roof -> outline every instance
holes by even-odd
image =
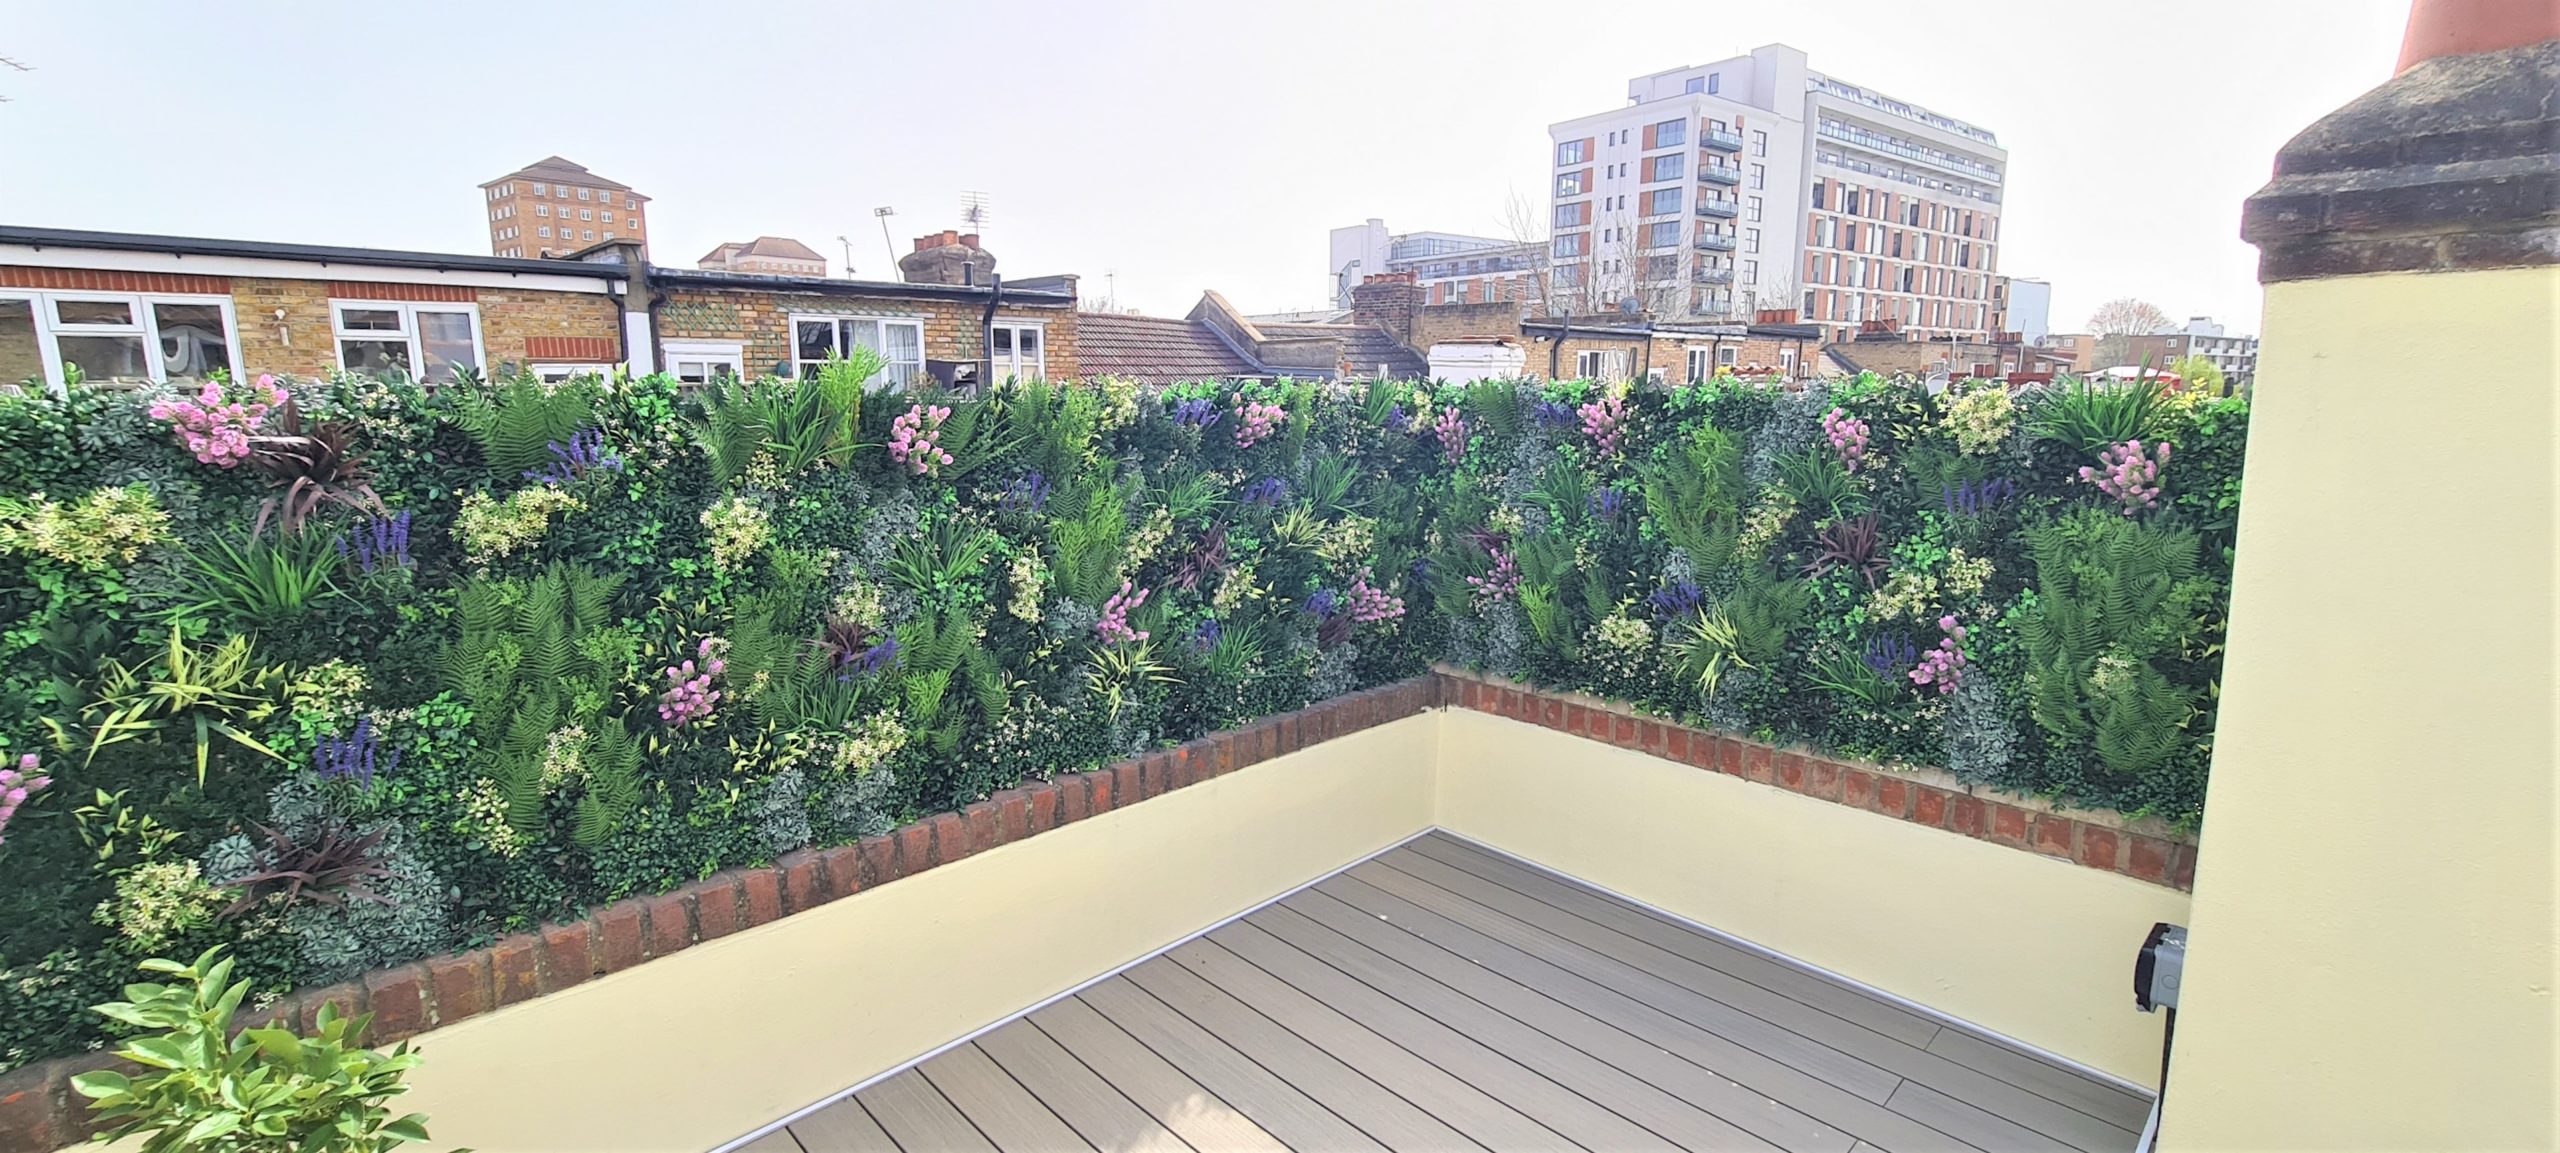
[[[515,179],[572,183],[627,193],[632,192],[630,186],[595,174],[585,167],[553,154],[514,172],[483,183],[482,188]],[[646,200],[651,198],[633,193],[639,199]]]
[[[81,230],[0,226],[0,245],[294,261],[308,263],[450,271],[478,271],[538,275],[581,276],[618,280],[628,278],[628,268],[619,264],[487,256]]]
[[[991,286],[935,284],[688,269],[651,264],[646,266],[648,280],[656,285],[863,297],[986,301],[993,293]],[[1001,302],[1029,307],[1071,306],[1077,301],[1073,292],[1050,289],[1061,278],[1026,278],[1026,286],[1004,285]]]
[[[707,261],[723,259],[725,254],[736,256],[755,256],[779,259],[811,261],[823,261],[824,257],[796,239],[766,235],[745,243],[725,242],[701,259]]]
[[[1077,319],[1076,348],[1079,371],[1091,375],[1107,375],[1131,378],[1142,384],[1158,386],[1197,380],[1267,375],[1204,324],[1187,319],[1088,312]]]
[[[1418,379],[1428,376],[1428,361],[1399,342],[1384,329],[1372,325],[1352,324],[1278,324],[1258,323],[1254,326],[1267,337],[1280,339],[1330,338],[1341,342],[1343,364],[1349,367],[1352,375],[1364,375],[1383,367],[1384,375],[1391,379]]]

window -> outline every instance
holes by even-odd
[[[594,217],[593,209],[581,209],[579,212],[579,219],[586,221],[592,221]]]
[[[1640,214],[1646,216],[1680,213],[1683,209],[1683,188],[1673,187],[1643,192],[1640,197]]]
[[[1680,243],[1683,224],[1676,220],[1651,222],[1645,226],[1645,247],[1654,249],[1665,248],[1676,248]]]
[[[1766,181],[1766,164],[1754,162],[1749,165],[1749,187],[1753,189],[1764,189]]]
[[[1817,209],[1822,209],[1826,207],[1826,197],[1827,181],[1818,180],[1812,185],[1810,207]]]
[[[550,215],[550,210],[548,205],[537,205],[537,217],[542,218],[548,218]]]
[[[1588,254],[1589,233],[1585,232],[1559,233],[1553,238],[1552,251],[1553,256],[1559,258],[1578,258]]]
[[[1741,265],[1741,281],[1745,286],[1756,285],[1757,281],[1758,262],[1754,260],[1742,260]]]
[[[1557,145],[1556,163],[1559,168],[1583,164],[1587,161],[1589,148],[1591,141],[1586,139],[1562,142]]]
[[[1728,368],[1737,365],[1739,348],[1735,346],[1728,345],[1719,347],[1717,359],[1719,365]]]
[[[614,222],[614,213],[610,210],[604,210],[601,214],[601,218],[600,223],[604,223],[609,224]]]
[[[1764,130],[1754,130],[1752,134],[1752,155],[1764,157],[1768,154],[1768,133]]]
[[[578,377],[591,376],[607,376],[613,371],[612,366],[601,364],[546,364],[531,365],[531,370],[537,379],[545,383],[561,383]]]
[[[1646,148],[1666,148],[1684,145],[1687,139],[1685,118],[1661,122],[1648,126]]]
[[[1587,226],[1590,222],[1591,203],[1587,201],[1571,202],[1555,205],[1553,224],[1557,229]]]
[[[227,297],[23,293],[0,290],[0,385],[32,380],[61,381],[73,367],[91,382],[136,384],[156,380],[199,380],[216,371],[229,371],[236,362],[231,306]]]
[[[744,376],[743,345],[730,342],[691,342],[669,341],[662,345],[667,369],[682,385],[701,385],[723,379],[737,379]]]
[[[538,237],[547,239],[552,237],[552,229],[549,225],[538,226]]]
[[[1704,381],[1712,375],[1711,348],[1692,347],[1686,350],[1686,358],[1688,379],[1692,382]]]
[[[1655,183],[1682,179],[1686,174],[1686,155],[1681,152],[1647,158],[1643,163],[1645,167],[1644,182]]]
[[[999,323],[991,327],[988,335],[992,376],[998,379],[1030,380],[1046,377],[1042,342],[1043,330],[1041,325],[1032,323]]]
[[[1720,88],[1720,73],[1711,73],[1706,78],[1706,93],[1711,94],[1717,94]]]
[[[1559,175],[1557,179],[1556,197],[1582,196],[1589,191],[1590,170],[1586,168]]]
[[[1559,288],[1579,288],[1584,285],[1588,266],[1583,264],[1558,265],[1553,271],[1552,279],[1555,286]]]
[[[1744,230],[1744,251],[1748,253],[1760,253],[1761,237],[1761,230],[1754,228]]]
[[[536,182],[533,186],[533,194],[538,197],[544,197],[548,195],[548,190],[549,186],[545,183]]]
[[[473,305],[335,301],[332,308],[333,326],[338,345],[340,366],[347,371],[381,374],[398,372],[430,384],[451,383],[460,369],[480,370],[482,363],[478,313]]]
[[[1576,374],[1579,379],[1613,382],[1626,379],[1626,355],[1623,351],[1609,350],[1584,350],[1576,353]]]
[[[802,379],[813,378],[829,357],[851,348],[868,348],[880,354],[884,362],[882,379],[892,387],[910,387],[923,375],[923,324],[920,320],[859,317],[794,317],[795,370]]]
[[[581,188],[577,190],[577,196],[579,200],[585,201],[590,199],[591,190],[586,188]]]
[[[1749,221],[1758,222],[1762,220],[1763,204],[1763,198],[1756,196],[1747,196],[1744,201],[1745,209],[1744,218]]]
[[[1686,80],[1684,87],[1684,94],[1697,94],[1704,93],[1706,89],[1706,77],[1691,77]]]
[[[1677,253],[1649,255],[1646,260],[1646,273],[1649,280],[1656,283],[1668,282],[1676,279],[1679,271],[1679,257]]]

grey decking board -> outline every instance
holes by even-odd
[[[1377,1034],[1458,1077],[1585,1149],[1674,1151],[1679,1147],[1660,1135],[1594,1101],[1509,1054],[1425,1014],[1397,995],[1420,998],[1418,977],[1388,982],[1387,989],[1373,988],[1247,921],[1214,932],[1208,939],[1277,978],[1337,1009]]]
[[[1987,1149],[2020,1153],[2071,1153],[2072,1145],[1992,1114],[1966,1102],[1913,1081],[1907,1081],[1897,1089],[1888,1107],[1940,1130],[1956,1134]]]
[[[1525,988],[1533,989],[1705,1071],[1736,1090],[1719,1098],[1697,1098],[1702,1106],[1783,1148],[1840,1148],[1859,1136],[1896,1150],[1969,1148],[1865,1097],[1794,1068],[1571,969],[1531,954],[1347,875],[1327,882],[1316,891],[1371,914],[1386,915],[1400,928]]]
[[[1077,999],[1295,1150],[1384,1150],[1373,1137],[1212,1033],[1121,976],[1080,992]]]
[[[2055,1063],[2035,1058],[2010,1047],[1951,1026],[1930,1042],[1928,1050],[2123,1128],[2137,1132],[2146,1124],[2152,1101]]]
[[[2095,1151],[2130,1146],[2137,1134],[1996,1077],[1742,982],[1723,972],[1573,911],[1537,901],[1407,849],[1387,853],[1360,869],[1391,868],[1486,906],[1560,940],[1586,942],[1628,984],[1645,985],[1640,972],[1722,1006],[1739,999],[1751,1003],[1750,1015],[1785,1035],[1763,1036],[1745,1022],[1730,1024],[1752,1034],[1767,1053],[1828,1078],[1830,1065],[1805,1065],[1799,1043],[1855,1061],[1899,1079],[1917,1080],[1948,1096],[1992,1112],[2080,1149]],[[1687,1003],[1680,995],[1656,988],[1650,995],[1667,1006]]]
[[[900,1153],[897,1145],[879,1126],[857,1099],[848,1097],[792,1122],[788,1128],[806,1153]]]
[[[1415,1054],[1357,1020],[1209,941],[1196,941],[1167,953],[1166,959],[1201,977],[1264,1016],[1495,1153],[1540,1153],[1568,1146],[1568,1139],[1461,1076]]]
[[[1234,1107],[1081,1000],[1070,997],[1032,1014],[1027,1020],[1193,1149],[1240,1153],[1289,1153],[1289,1147]]]
[[[1454,986],[1351,935],[1361,930],[1403,936],[1393,926],[1362,926],[1358,912],[1332,901],[1348,932],[1286,905],[1261,910],[1247,921],[1360,980],[1381,969],[1411,974],[1415,985],[1407,992],[1418,1009],[1473,1036],[1682,1147],[1692,1149],[1775,1148],[1665,1088],[1612,1064],[1608,1057],[1648,1067],[1677,1066],[1689,1082],[1736,1090],[1740,1088],[1524,988],[1494,994],[1499,1004],[1476,999]],[[1429,943],[1410,938],[1414,948],[1431,950]],[[1506,1005],[1523,1015],[1517,1018],[1503,1011]],[[1446,964],[1465,963],[1444,954]]]
[[[1567,894],[1601,904],[1616,914],[1605,922],[1614,926],[1642,924],[1662,931],[1643,938],[1759,987],[1913,1045],[1926,1046],[1942,1025],[1847,985],[1718,940],[1603,891],[1566,881],[1455,838],[1437,834],[1412,841],[1407,847],[1420,854],[1467,871],[1554,906]]]
[[[1139,1153],[1176,1153],[1188,1146],[1031,1022],[1019,1020],[980,1039],[978,1045],[995,1064],[1017,1081],[1052,1115],[1065,1139],[1053,1137],[1013,1142],[999,1136],[998,1145],[1010,1151],[1081,1147],[1076,1136],[1099,1150]]]
[[[996,1153],[995,1147],[918,1071],[911,1067],[863,1090],[858,1096],[879,1126],[904,1150],[915,1153],[927,1150],[984,1153]]]
[[[930,1082],[1000,1150],[1047,1149],[1070,1151],[1095,1148],[1052,1110],[1046,1099],[1027,1088],[1020,1078],[1037,1078],[1042,1069],[1025,1069],[1018,1073],[997,1063],[982,1046],[989,1045],[1019,1049],[1011,1043],[1026,1034],[1048,1039],[1024,1022],[1016,1021],[973,1043],[952,1048],[918,1066]]]
[[[1472,1149],[1481,1147],[1432,1115],[1271,1021],[1181,966],[1160,957],[1129,970],[1127,979],[1274,1073],[1390,1149]]]
[[[772,1131],[740,1148],[736,1153],[807,1153],[787,1128]]]
[[[1347,876],[1405,899],[1468,928],[1556,966],[1589,977],[1644,1004],[1698,1026],[1752,1052],[1877,1103],[1884,1102],[1900,1079],[1896,1073],[1803,1035],[1636,964],[1601,946],[1599,929],[1578,936],[1559,933],[1505,909],[1442,885],[1433,873],[1446,868],[1426,859],[1409,869],[1393,867],[1394,853],[1352,870]],[[1496,901],[1515,900],[1523,910],[1537,903],[1502,890]],[[1485,884],[1469,876],[1459,883]]]

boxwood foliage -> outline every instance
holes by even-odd
[[[250,460],[229,468],[183,452],[146,391],[0,395],[0,751],[44,777],[0,831],[0,1068],[108,1042],[80,1007],[111,998],[136,958],[227,945],[263,994],[490,938],[590,905],[867,834],[971,800],[1455,661],[1754,735],[1887,762],[1938,764],[1986,784],[2193,823],[2206,775],[2247,408],[2245,399],[1985,385],[1946,390],[1868,377],[1788,387],[1727,377],[1668,390],[1569,382],[1192,383],[1150,392],[1117,380],[1009,386],[975,398],[890,390],[860,361],[799,381],[724,382],[693,391],[662,377],[419,385],[355,377],[286,382],[295,413],[266,413]],[[294,535],[257,515],[280,492],[312,510]]]

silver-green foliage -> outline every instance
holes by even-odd
[[[2110,773],[2130,778],[2160,769],[2194,738],[2187,730],[2200,689],[2170,679],[2177,662],[2197,650],[2205,635],[2203,615],[2217,593],[2201,564],[2199,538],[2186,529],[2157,526],[2095,509],[2087,509],[2028,531],[2038,579],[2035,597],[2017,611],[2018,630],[2027,651],[2031,712],[2038,724],[2061,741],[2086,744]]]

